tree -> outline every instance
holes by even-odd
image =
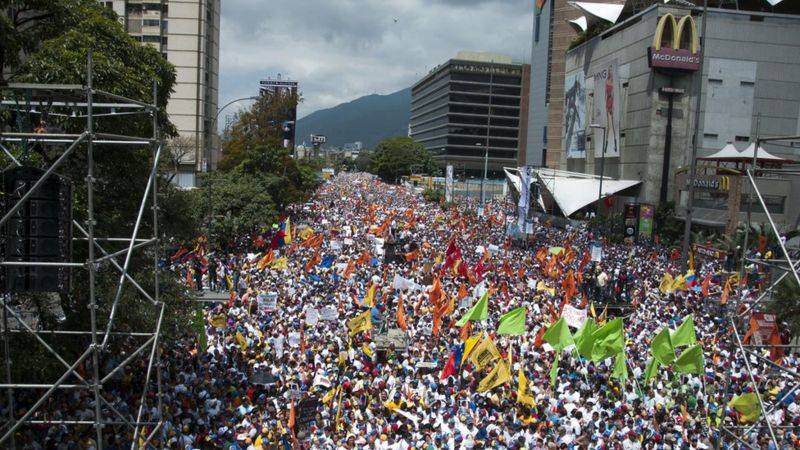
[[[370,163],[371,171],[387,182],[398,182],[401,176],[410,175],[413,171],[419,173],[425,173],[432,176],[439,172],[430,154],[423,145],[407,137],[393,137],[384,140],[378,144],[371,156]]]

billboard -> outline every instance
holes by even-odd
[[[620,129],[621,101],[620,97],[621,87],[619,76],[617,60],[616,59],[601,65],[593,75],[594,89],[594,106],[592,114],[592,124],[598,124],[601,128],[594,128],[593,140],[595,157],[602,158],[604,153],[606,157],[620,157]],[[602,139],[605,133],[606,139],[605,146]]]
[[[585,131],[587,127],[585,119],[586,114],[585,103],[585,96],[586,92],[585,85],[584,74],[580,72],[565,78],[565,100],[564,109],[565,139],[565,148],[567,152],[567,158],[585,158],[585,144],[586,140]]]
[[[296,96],[298,92],[298,82],[293,80],[282,80],[279,73],[278,79],[274,79],[261,80],[259,84],[259,91],[260,95],[289,95]],[[295,133],[297,114],[296,107],[291,109],[281,123],[283,146],[291,151],[294,150],[296,137]]]
[[[525,225],[529,210],[530,188],[531,175],[530,174],[530,166],[524,166],[519,169],[520,181],[520,195],[518,203],[518,227],[521,231],[525,229]]]
[[[638,228],[639,236],[650,238],[652,237],[654,217],[655,213],[655,206],[651,204],[641,203],[639,209],[639,223]]]

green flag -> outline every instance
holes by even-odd
[[[515,309],[507,313],[501,317],[497,331],[497,335],[521,335],[525,333],[526,323],[526,317],[527,311],[524,306]]]
[[[693,320],[693,316],[691,314],[684,318],[683,322],[671,335],[671,339],[672,343],[675,348],[692,345],[696,344],[696,337]]]
[[[756,393],[752,392],[740,396],[736,396],[729,402],[728,406],[734,408],[741,416],[742,422],[754,422],[759,419],[761,412],[760,404]]]
[[[675,351],[670,336],[669,328],[665,326],[653,339],[651,343],[651,352],[654,358],[662,365],[669,365],[675,360]]]
[[[659,365],[660,365],[656,358],[652,358],[648,364],[646,368],[645,375],[645,381],[646,383],[652,378],[656,376],[658,371]]]
[[[542,337],[544,341],[549,343],[558,353],[566,347],[574,343],[573,339],[566,322],[562,317],[548,328]]]
[[[482,296],[474,306],[464,314],[461,319],[457,322],[457,326],[460,327],[464,325],[469,321],[482,321],[487,319],[488,315],[488,300],[489,290],[487,289]]]
[[[674,363],[674,367],[677,373],[698,374],[704,374],[704,364],[703,353],[701,345],[697,344],[683,351]]]
[[[195,330],[197,334],[198,338],[198,346],[201,352],[205,352],[207,348],[207,338],[203,310],[202,306],[198,306],[196,310],[195,319]]]
[[[598,327],[592,318],[588,318],[582,327],[578,330],[574,336],[574,341],[576,345],[576,349],[578,353],[585,358],[591,358],[591,354],[594,341],[592,335],[598,328]]]
[[[598,362],[622,352],[624,347],[624,337],[623,322],[622,318],[618,318],[609,322],[592,333],[592,336],[595,341],[592,350],[592,361]]]
[[[553,364],[550,371],[551,387],[551,389],[555,390],[556,388],[557,377],[559,361],[559,354],[556,354]]]
[[[612,374],[611,376],[621,381],[625,381],[628,377],[628,373],[626,363],[624,351],[618,354],[615,359],[615,363]]]

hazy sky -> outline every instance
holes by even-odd
[[[257,94],[259,80],[277,74],[298,80],[304,100],[299,109],[299,117],[369,94],[387,94],[410,86],[433,67],[453,57],[460,50],[489,51],[509,54],[519,61],[529,61],[534,0],[287,0],[268,2],[261,0],[223,0],[222,5],[220,59],[220,106],[234,99]],[[238,109],[233,104],[222,113],[222,117]]]

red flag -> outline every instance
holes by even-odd
[[[704,279],[702,286],[702,293],[703,297],[708,296],[710,285],[711,277],[710,273],[709,275],[708,273]]]
[[[462,342],[466,342],[466,341],[469,337],[471,334],[472,329],[470,320],[469,322],[468,320],[460,329],[459,333],[459,337]]]
[[[542,326],[536,334],[535,337],[534,343],[534,347],[538,349],[541,348],[544,342],[543,340],[543,336],[546,330],[546,327]]]
[[[451,351],[440,377],[440,380],[444,380],[448,377],[453,375],[456,373],[455,366],[455,352]]]

